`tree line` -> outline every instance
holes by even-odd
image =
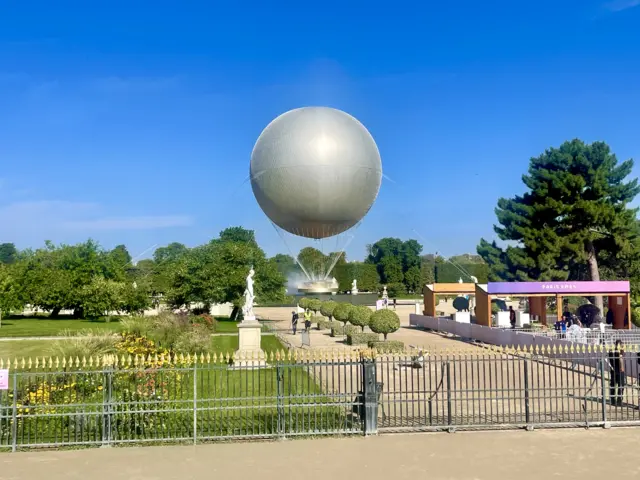
[[[495,281],[524,281],[601,280],[630,279],[634,304],[639,301],[640,259],[640,225],[637,218],[638,209],[631,205],[640,191],[637,178],[629,179],[633,166],[633,160],[620,161],[605,142],[586,143],[577,139],[563,143],[557,148],[550,148],[538,156],[530,159],[528,169],[522,178],[525,188],[524,194],[498,200],[496,210],[497,224],[493,227],[498,239],[509,243],[502,247],[495,241],[481,239],[476,251],[489,266],[489,279]],[[603,311],[602,298],[596,297],[591,300]]]
[[[203,245],[192,248],[176,243],[157,249],[152,258],[134,263],[124,244],[107,251],[92,239],[76,245],[55,245],[47,241],[42,249],[18,251],[13,244],[0,244],[0,312],[20,311],[26,306],[48,312],[55,318],[63,310],[71,310],[76,318],[92,318],[106,315],[110,312],[139,313],[160,301],[173,308],[190,307],[193,303],[210,304],[231,302],[237,306],[241,305],[245,284],[245,279],[250,267],[254,266],[256,282],[256,296],[259,301],[280,301],[284,299],[285,279],[273,259],[268,259],[255,240],[254,232],[240,227],[223,230],[218,237]]]

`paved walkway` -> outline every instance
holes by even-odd
[[[459,340],[413,328],[409,326],[409,315],[415,311],[414,305],[398,305],[396,312],[399,316],[401,321],[401,328],[396,332],[389,335],[389,340],[398,340],[404,342],[406,346],[412,345],[417,347],[434,348],[459,348],[463,345]],[[292,307],[258,307],[255,312],[260,318],[272,320],[281,338],[295,348],[302,348],[302,339],[300,333],[295,336],[291,335],[290,324]],[[328,330],[318,331],[314,326],[311,330],[311,348],[323,349],[336,348],[342,349],[351,348],[344,344],[343,338],[330,337]],[[303,324],[299,322],[299,327]]]
[[[279,480],[301,478],[308,480],[335,480],[363,478],[370,480],[451,480],[514,480],[537,480],[557,477],[568,479],[640,478],[640,468],[637,458],[638,429],[616,429],[499,432],[406,435],[359,438],[297,440],[282,442],[245,443],[189,446],[143,447],[0,454],[0,477],[4,480],[179,480],[242,479]]]

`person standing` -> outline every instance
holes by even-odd
[[[516,313],[511,304],[509,307],[509,312],[511,328],[514,329],[515,329],[516,325]]]
[[[299,316],[297,312],[293,310],[292,314],[292,318],[291,323],[292,327],[293,335],[296,335]]]
[[[394,310],[396,310],[397,304],[397,299],[395,298],[393,298],[393,306]]]
[[[610,375],[610,394],[611,402],[613,405],[622,406],[625,383],[625,359],[622,341],[618,339],[615,343],[615,348],[609,353]]]
[[[304,313],[304,319],[305,331],[308,332],[309,332],[311,325],[311,313],[310,309],[306,309]]]

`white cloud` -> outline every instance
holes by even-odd
[[[107,215],[104,208],[95,203],[63,201],[59,200],[51,201],[31,201],[15,202],[0,206],[0,241],[13,241],[17,243],[38,244],[47,239],[83,238],[87,232],[96,231],[150,230],[168,228],[189,226],[193,224],[192,217],[184,215],[157,215],[116,217]]]
[[[604,7],[609,10],[616,12],[626,10],[635,7],[640,6],[640,0],[614,0],[604,4]]]

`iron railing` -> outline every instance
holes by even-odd
[[[267,360],[266,366],[254,361],[239,362],[227,357],[218,361],[193,358],[181,361],[155,362],[126,359],[89,362],[76,359],[56,367],[56,362],[15,362],[10,365],[8,390],[0,391],[0,448],[16,451],[24,448],[171,442],[202,442],[229,439],[252,439],[320,435],[369,434],[389,432],[440,430],[626,425],[640,425],[636,351],[624,353],[625,386],[612,368],[616,353],[600,347],[561,351],[536,348],[531,350],[470,347],[462,351],[421,352],[417,350],[399,354],[376,354],[372,352],[308,353],[283,354]]]

